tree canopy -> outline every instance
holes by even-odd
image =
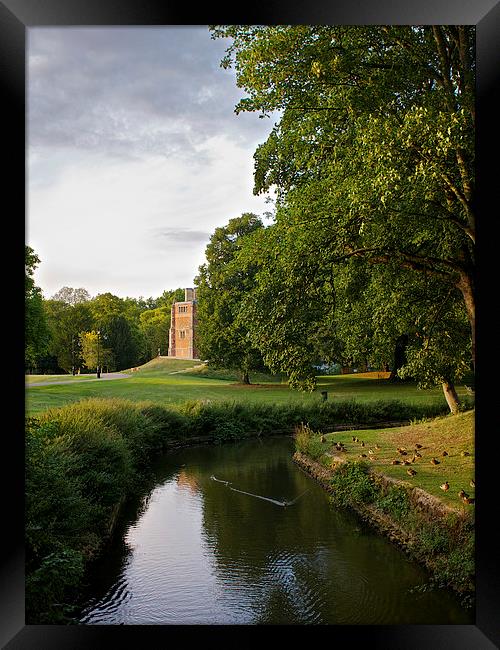
[[[245,213],[239,217],[230,219],[227,225],[216,229],[206,248],[206,263],[199,267],[199,274],[195,281],[197,286],[198,308],[197,346],[201,358],[208,360],[211,366],[239,370],[243,383],[249,383],[249,371],[263,369],[262,355],[249,339],[247,321],[238,318],[243,297],[253,287],[256,267],[251,261],[243,266],[238,255],[246,239],[264,227],[260,218],[251,213]]]
[[[294,327],[285,323],[292,313],[302,312],[301,327],[313,329],[315,338],[322,339],[325,319],[332,321],[335,306],[336,332],[343,335],[341,342],[330,329],[329,340],[362,353],[362,340],[372,348],[382,327],[368,313],[366,303],[350,298],[363,273],[369,279],[367,286],[378,287],[371,304],[391,314],[392,320],[408,306],[408,295],[397,301],[393,292],[386,289],[402,277],[421,294],[424,287],[434,287],[427,296],[446,294],[460,320],[465,313],[469,326],[469,351],[474,359],[475,314],[474,293],[475,212],[474,207],[474,148],[475,96],[474,28],[470,26],[314,26],[213,26],[212,36],[232,39],[221,65],[235,67],[238,86],[246,92],[235,111],[258,111],[262,116],[278,110],[280,115],[267,140],[255,152],[254,193],[276,190],[276,215],[269,241],[279,242],[281,257],[274,274],[283,273],[279,284],[270,267],[273,252],[259,272],[260,298],[276,296],[277,284],[286,285],[290,304],[271,300],[271,321],[291,331],[281,349],[269,353],[277,357],[297,335],[297,318]],[[291,347],[283,361],[303,375],[304,353],[297,355]],[[432,321],[435,303],[429,298],[419,303],[420,320]],[[446,326],[440,341],[434,326],[433,344],[445,351]],[[319,310],[317,319],[307,312],[306,304]],[[351,313],[351,329],[339,326]],[[431,364],[430,342],[426,348],[427,365]],[[461,350],[468,350],[461,334]],[[373,270],[384,266],[383,275]]]
[[[36,268],[40,263],[40,259],[31,247],[25,245],[25,366],[28,368],[36,366],[38,359],[47,353],[50,340],[50,333],[43,308],[43,296],[40,288],[36,286],[33,275]]]

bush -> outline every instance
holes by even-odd
[[[343,507],[352,507],[358,504],[365,504],[373,502],[377,495],[377,490],[372,479],[368,473],[368,466],[365,462],[347,461],[337,467],[331,479],[332,495],[331,500],[335,505]]]

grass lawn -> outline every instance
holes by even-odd
[[[463,504],[457,493],[463,488],[471,497],[475,497],[475,488],[470,486],[470,482],[474,477],[474,411],[468,411],[454,416],[450,415],[413,424],[409,426],[384,429],[337,432],[326,435],[325,450],[329,447],[328,442],[340,441],[345,444],[347,452],[341,454],[342,458],[368,462],[373,469],[393,478],[410,483],[441,499],[447,505],[460,509],[472,509],[473,505]],[[421,457],[408,466],[390,464],[393,459],[412,459],[416,443],[421,444]],[[366,443],[364,447],[352,441],[353,435]],[[406,448],[408,454],[404,457],[398,453],[397,447]],[[449,490],[445,492],[439,488],[447,480],[449,484]],[[417,473],[411,477],[406,473],[410,467]],[[432,457],[440,461],[438,465],[431,464]],[[359,456],[363,453],[367,454],[366,459]],[[374,452],[373,456],[369,454],[369,450]],[[444,450],[449,455],[443,456]],[[465,451],[468,455],[462,456]],[[376,449],[375,444],[381,448]]]
[[[92,397],[121,398],[136,401],[149,400],[159,404],[179,403],[188,400],[237,401],[267,403],[311,402],[321,400],[320,392],[326,390],[330,401],[354,399],[361,402],[368,402],[376,400],[401,400],[417,404],[446,404],[442,389],[420,390],[412,383],[394,383],[378,378],[378,373],[328,376],[319,376],[317,390],[312,393],[302,393],[290,390],[286,383],[277,383],[276,377],[257,376],[257,383],[248,386],[238,383],[235,378],[221,379],[214,373],[192,369],[201,362],[177,359],[157,358],[143,365],[128,378],[100,382],[75,381],[75,384],[59,384],[28,387],[26,391],[26,410],[28,414],[34,414],[49,408]],[[458,386],[457,391],[462,400],[468,396],[465,388]],[[44,376],[48,380],[56,376]],[[63,379],[73,376],[64,374]],[[225,373],[229,378],[232,373]]]
[[[45,383],[49,383],[57,381],[73,381],[95,379],[97,374],[93,373],[94,374],[85,374],[77,375],[73,376],[72,374],[48,375],[25,375],[25,383],[27,384],[44,382]]]

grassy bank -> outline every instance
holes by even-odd
[[[370,403],[337,401],[279,404],[231,402],[186,401],[169,407],[149,402],[135,402],[118,399],[89,399],[46,411],[36,417],[28,418],[26,440],[26,577],[27,620],[30,624],[64,621],[71,615],[71,606],[88,562],[99,553],[110,531],[110,525],[123,498],[134,493],[140,485],[154,456],[178,444],[217,443],[259,435],[263,436],[292,432],[295,426],[305,422],[315,429],[327,429],[333,426],[368,425],[382,421],[399,421],[433,415],[443,410],[443,406],[429,406],[379,401]]]
[[[322,436],[305,427],[298,428],[296,439],[297,459],[327,487],[336,506],[352,508],[404,547],[413,558],[423,563],[430,569],[433,584],[451,586],[468,598],[474,589],[474,505],[464,503],[458,494],[462,489],[475,499],[475,489],[470,483],[474,476],[474,456],[473,411],[462,414],[421,421],[409,426],[380,430],[339,432]],[[337,442],[344,443],[346,452],[337,451]],[[420,457],[414,457],[415,444],[419,444]],[[401,465],[401,461],[408,458],[410,465]],[[445,492],[441,488],[446,482],[450,488]],[[398,452],[398,448],[408,453],[404,456]],[[440,460],[438,464],[432,464],[432,459]],[[399,464],[393,465],[392,460],[400,460]]]
[[[338,403],[353,399],[361,403],[369,403],[380,400],[397,400],[423,408],[439,409],[446,413],[448,408],[441,389],[420,390],[411,382],[394,383],[374,373],[369,375],[342,375],[318,377],[317,391],[310,393],[300,393],[289,389],[286,383],[280,383],[276,377],[261,375],[251,376],[252,384],[248,386],[238,383],[236,375],[225,371],[215,371],[194,367],[200,364],[191,360],[157,358],[144,365],[129,378],[110,381],[78,381],[71,384],[58,384],[28,387],[26,391],[26,409],[29,414],[37,414],[48,408],[58,407],[81,400],[96,397],[111,399],[117,398],[135,401],[147,400],[163,406],[179,404],[187,400],[236,401],[248,404],[317,405],[321,400],[321,391],[328,391],[328,402]],[[473,401],[463,385],[456,388],[461,400],[471,405]]]

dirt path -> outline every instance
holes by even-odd
[[[101,374],[100,378],[95,377],[87,379],[71,380],[66,380],[46,381],[40,382],[26,383],[25,386],[27,388],[39,386],[44,386],[60,384],[76,384],[85,383],[93,381],[100,381],[120,379],[124,378],[128,378],[133,375],[122,373],[107,373],[105,374]]]

